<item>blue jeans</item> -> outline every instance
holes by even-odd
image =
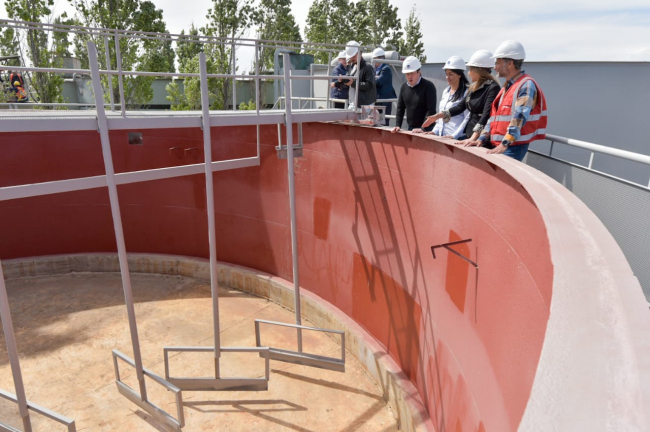
[[[529,144],[522,144],[520,145],[510,145],[503,154],[519,161],[522,161],[529,147]]]

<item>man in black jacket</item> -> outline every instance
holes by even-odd
[[[428,115],[432,115],[436,113],[436,90],[434,84],[421,76],[421,64],[419,60],[413,56],[409,56],[403,61],[402,71],[405,75],[407,82],[402,85],[398,100],[396,118],[396,126],[390,131],[394,133],[400,131],[405,111],[407,116],[408,130],[415,132],[423,132],[422,125]],[[431,130],[433,125],[423,129],[425,131]]]
[[[356,76],[358,67],[359,73],[359,80],[358,87],[356,80],[348,80],[347,85],[356,90],[358,89],[358,106],[369,105],[373,105],[377,98],[375,83],[375,71],[373,67],[364,60],[358,42],[354,41],[349,41],[346,47],[346,57],[348,64],[352,65],[349,74],[351,76]],[[352,107],[355,102],[352,91],[350,94],[350,103]],[[359,58],[359,64],[356,63]]]

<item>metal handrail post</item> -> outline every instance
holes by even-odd
[[[96,46],[93,42],[89,40],[88,47],[89,62],[96,104],[97,117],[109,196],[110,207],[112,215],[123,287],[128,318],[136,372],[140,390],[140,398],[143,402],[147,400],[146,386],[145,382],[134,305],[130,276],[118,196],[110,144],[108,125],[103,100]]]
[[[297,224],[295,194],[294,161],[293,146],[292,122],[291,85],[291,80],[290,67],[285,67],[290,64],[290,60],[288,52],[283,54],[285,64],[284,73],[285,99],[290,102],[285,104],[285,118],[286,132],[287,154],[289,193],[290,217],[291,238],[292,252],[295,314],[295,320],[297,325],[301,325],[300,285],[299,276],[298,250],[297,237]],[[302,353],[302,333],[301,329],[297,329],[298,337],[298,351]]]
[[[328,80],[327,90],[326,105],[326,109],[330,109],[330,105],[331,85],[332,83]],[[328,57],[327,76],[331,75],[331,60],[332,62],[331,56],[331,52],[328,52]]]
[[[125,116],[125,100],[124,96],[123,73],[120,43],[119,39],[119,35],[117,31],[115,31],[115,40],[116,58],[118,74],[119,92],[120,97],[121,113],[124,118]]]
[[[359,98],[360,76],[360,71],[361,65],[360,63],[362,58],[361,55],[361,49],[359,46],[357,53],[357,70],[355,86],[356,87],[355,92],[355,101],[354,108],[356,112],[359,108],[358,103]]]
[[[237,86],[236,78],[232,78],[232,87],[233,107],[233,111],[237,111],[237,93],[236,84]],[[232,74],[236,76],[236,47],[235,43],[232,43],[231,47],[232,53]]]
[[[106,63],[106,69],[110,71],[111,69],[111,64],[109,46],[108,37],[104,36],[105,55]],[[108,74],[108,81],[110,101],[111,111],[115,110],[114,102],[114,98],[112,84],[112,75]]]
[[[32,430],[28,407],[20,365],[14,330],[9,305],[5,282],[1,262],[0,265],[0,318],[2,323],[8,355],[10,363],[19,410],[25,432],[31,432]]]
[[[219,362],[221,350],[220,337],[218,279],[217,254],[216,245],[216,232],[214,212],[213,174],[211,165],[212,161],[209,100],[206,59],[205,52],[199,53],[201,94],[204,149],[205,178],[206,184],[207,210],[209,238],[209,253],[213,319],[214,345],[215,378],[220,378],[220,371]]]
[[[256,41],[255,46],[255,74],[256,76],[255,81],[256,89],[255,87],[256,97],[256,114],[259,115],[260,107],[260,87],[261,89],[259,74],[259,42]],[[258,134],[259,132],[259,124],[258,126]]]

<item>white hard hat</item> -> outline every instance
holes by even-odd
[[[407,73],[414,72],[420,69],[421,67],[421,63],[417,58],[413,56],[409,56],[403,61],[402,68],[402,73],[406,74]]]
[[[354,41],[350,41],[345,45],[347,45],[345,50],[346,54],[346,59],[350,59],[357,55],[359,48],[360,44],[358,42]]]
[[[516,41],[512,40],[508,40],[501,43],[491,58],[494,59],[502,58],[506,58],[516,60],[523,60],[526,58],[526,54],[522,44]]]
[[[381,56],[385,56],[385,51],[381,48],[377,48],[373,51],[372,56],[372,58],[381,57]]]
[[[462,71],[466,70],[465,62],[464,61],[461,57],[457,56],[451,56],[447,61],[443,67],[443,69],[464,70]]]
[[[482,68],[486,68],[490,69],[494,67],[494,60],[492,60],[492,53],[486,50],[479,50],[474,53],[470,58],[470,59],[466,64],[466,66],[470,66]]]
[[[346,52],[344,51],[340,51],[337,57],[337,59],[343,58],[346,58]]]

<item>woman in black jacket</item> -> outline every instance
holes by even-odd
[[[476,145],[477,140],[486,124],[490,116],[491,106],[493,102],[500,90],[500,84],[491,73],[491,69],[494,65],[494,60],[491,59],[492,53],[485,50],[480,50],[475,52],[466,64],[468,67],[468,75],[472,83],[465,99],[456,104],[450,108],[427,118],[423,126],[424,127],[442,118],[446,122],[452,117],[461,113],[467,109],[471,114],[469,121],[465,129],[465,135],[469,138],[456,143],[467,145]]]

